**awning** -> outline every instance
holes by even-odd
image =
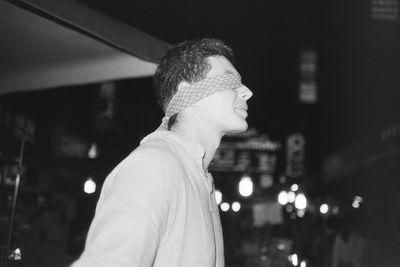
[[[1,36],[0,47],[0,94],[24,91],[35,90],[120,79],[151,76],[154,72],[160,59],[169,47],[169,44],[102,14],[78,2],[65,0],[18,0],[10,1],[0,0],[0,32]]]

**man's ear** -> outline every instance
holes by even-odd
[[[190,84],[188,82],[184,81],[183,81],[179,83],[178,86],[178,91],[182,88],[190,86]]]

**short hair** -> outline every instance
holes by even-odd
[[[177,90],[179,84],[183,81],[190,83],[197,82],[205,78],[210,68],[207,58],[211,56],[223,56],[229,60],[233,65],[234,61],[234,55],[232,49],[222,41],[214,38],[204,38],[185,41],[174,46],[164,55],[153,77],[154,89],[157,101],[163,110],[166,111],[167,106],[170,101]],[[175,116],[170,122],[174,122],[176,118]]]

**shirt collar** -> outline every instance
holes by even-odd
[[[197,165],[202,169],[203,169],[203,159],[205,155],[205,147],[200,144],[183,137],[175,132],[164,130],[157,130],[144,138],[143,138],[140,144],[142,144],[153,138],[169,139],[178,144],[182,150],[183,150],[192,157],[196,164]]]

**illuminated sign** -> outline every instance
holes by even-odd
[[[277,152],[280,148],[280,144],[277,142],[273,142],[265,136],[249,138],[244,140],[232,141],[223,141],[214,156],[212,164],[210,168],[211,171],[235,171],[239,172],[252,171],[270,173],[274,172],[277,160]]]
[[[305,49],[300,52],[300,64],[299,68],[300,73],[299,92],[299,101],[306,104],[315,103],[317,102],[317,84],[316,80],[317,70],[317,52],[313,49]]]
[[[305,138],[300,134],[292,134],[287,138],[286,147],[286,175],[291,178],[295,178],[300,177],[304,175],[305,148]]]
[[[398,0],[372,0],[371,9],[371,15],[373,19],[378,20],[398,20],[399,9]]]

